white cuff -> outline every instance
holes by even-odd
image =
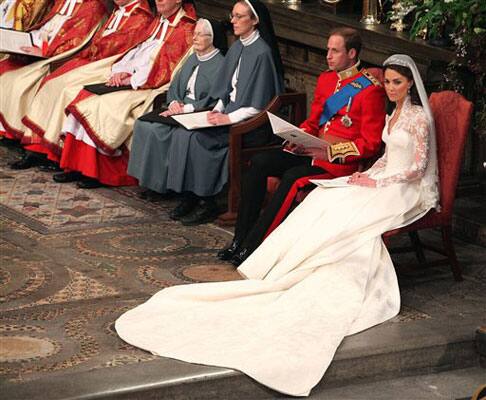
[[[193,104],[185,104],[183,107],[183,112],[186,113],[190,113],[194,112],[195,108]]]

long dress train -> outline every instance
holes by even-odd
[[[399,313],[400,297],[394,266],[380,236],[383,232],[411,222],[425,213],[433,205],[424,199],[421,180],[427,161],[427,123],[421,107],[412,106],[408,100],[390,135],[386,124],[383,137],[387,144],[386,153],[368,173],[378,181],[378,188],[347,185],[329,188],[344,183],[347,178],[321,182],[323,186],[315,189],[240,267],[238,271],[247,279],[240,281],[176,286],[160,291],[145,303],[122,315],[116,322],[117,332],[125,341],[159,355],[196,363],[227,367],[240,370],[266,386],[287,394],[305,397],[322,377],[343,338],[385,321]]]

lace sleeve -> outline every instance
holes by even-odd
[[[379,179],[375,182],[377,187],[384,187],[392,184],[412,181],[423,177],[427,166],[429,143],[429,127],[425,115],[419,114],[411,122],[409,132],[413,140],[414,152],[413,161],[409,168],[401,172],[382,179]]]
[[[385,150],[385,152],[372,166],[367,170],[363,172],[368,175],[375,174],[381,171],[385,168],[387,161],[387,153]]]

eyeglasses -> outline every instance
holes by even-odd
[[[246,14],[247,15],[235,14],[230,13],[229,15],[229,19],[231,20],[233,19],[240,20],[246,17],[250,17],[250,15]]]

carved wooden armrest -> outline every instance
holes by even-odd
[[[290,122],[297,125],[303,121],[305,117],[306,97],[306,93],[285,93],[274,97],[264,110],[255,116],[247,120],[237,123],[230,128],[230,132],[231,136],[240,136],[248,133],[262,126],[268,122],[268,117],[267,112],[277,113],[281,107],[291,105],[296,108]]]

